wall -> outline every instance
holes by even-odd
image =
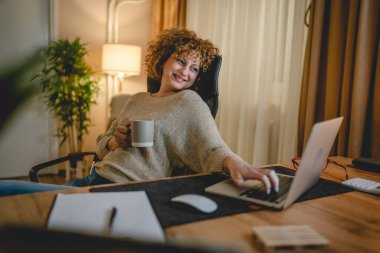
[[[66,38],[73,39],[80,36],[82,42],[85,43],[89,53],[88,57],[88,61],[100,79],[100,92],[97,101],[97,105],[94,105],[91,110],[91,117],[93,125],[90,130],[90,134],[85,139],[83,150],[95,150],[97,137],[106,131],[108,103],[107,97],[105,76],[100,73],[101,59],[101,48],[102,44],[106,43],[107,33],[107,0],[56,0],[57,12],[57,35],[58,39]],[[139,4],[130,4],[126,3],[120,6],[118,13],[119,21],[119,43],[139,45],[143,48],[143,59],[146,51],[146,45],[150,37],[150,32],[151,0],[147,0]],[[143,72],[140,76],[127,78],[122,85],[122,93],[134,94],[135,92],[146,91],[146,76]]]
[[[27,175],[30,168],[37,164],[55,157],[57,150],[55,149],[56,145],[52,137],[52,120],[43,103],[42,96],[37,96],[32,99],[19,110],[0,134],[0,178],[23,176]],[[24,60],[38,49],[47,45],[49,37],[49,29],[48,0],[2,0],[0,3],[0,31],[1,35],[0,60],[0,70],[20,62]]]
[[[55,29],[53,37],[58,39],[66,38],[72,39],[79,36],[89,50],[88,60],[93,69],[98,72],[97,76],[100,80],[100,93],[97,100],[97,105],[93,106],[91,116],[93,124],[85,141],[83,150],[95,150],[97,137],[106,130],[108,102],[106,98],[105,77],[100,73],[101,45],[106,42],[107,6],[107,0],[1,0],[0,4],[0,32],[1,36],[0,59],[0,69],[23,60],[37,49],[47,45],[49,38],[49,1],[55,5]],[[58,157],[58,148],[57,139],[53,137],[55,129],[53,117],[47,112],[42,96],[37,96],[29,101],[12,119],[5,130],[0,133],[0,178],[26,176],[30,168],[36,164]],[[150,37],[150,11],[151,1],[147,0],[140,4],[123,4],[119,10],[119,42],[143,46],[143,58],[145,55],[146,45]],[[131,94],[146,90],[146,75],[142,74],[139,76],[126,79],[123,83],[121,92]]]

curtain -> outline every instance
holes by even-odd
[[[151,39],[155,38],[156,36],[161,30],[174,27],[185,27],[186,17],[186,0],[152,0],[152,18]]]
[[[320,0],[311,2],[311,10],[310,23],[302,82],[302,88],[299,119],[298,152],[300,154],[304,148],[312,126],[315,122],[333,118],[339,116],[344,116],[344,120],[339,133],[337,142],[333,149],[332,154],[355,158],[360,156],[371,157],[380,159],[380,52],[379,48],[380,14],[380,1],[376,0],[337,0],[331,1]]]
[[[193,29],[201,36],[214,42],[220,48],[223,59],[219,80],[220,101],[216,122],[223,138],[233,151],[252,164],[259,165],[281,162],[289,162],[296,152],[297,142],[297,129],[299,98],[307,27],[303,24],[308,2],[303,0],[292,0],[288,1],[274,0],[187,0],[187,27]]]

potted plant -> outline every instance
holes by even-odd
[[[68,39],[59,40],[51,43],[47,50],[47,59],[42,71],[35,76],[39,79],[42,86],[42,91],[45,95],[47,107],[56,115],[59,120],[56,134],[60,139],[61,146],[67,141],[70,153],[81,152],[82,148],[83,138],[88,132],[91,124],[90,111],[91,105],[96,103],[95,98],[98,92],[98,81],[93,78],[91,69],[85,61],[85,56],[87,52],[83,44],[81,44],[80,39],[78,38],[70,42]]]

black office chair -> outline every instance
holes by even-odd
[[[215,119],[217,113],[218,105],[218,79],[222,61],[222,56],[217,56],[210,65],[209,69],[205,72],[201,72],[195,85],[189,88],[197,92],[209,107],[212,115]],[[29,177],[32,182],[38,182],[37,173],[41,170],[49,167],[66,161],[70,161],[70,166],[73,168],[77,168],[77,162],[81,160],[86,156],[93,156],[92,168],[95,162],[99,160],[95,152],[82,152],[78,153],[73,153],[68,155],[64,157],[59,158],[43,163],[37,165],[31,168],[29,172]],[[152,79],[148,78],[147,84],[147,88],[148,92],[157,92],[160,87],[160,82]],[[185,167],[174,170],[172,176],[182,175],[187,174],[192,174],[195,172],[189,168]]]
[[[29,177],[31,182],[39,182],[38,180],[37,173],[41,170],[52,166],[58,164],[68,161],[69,161],[70,165],[70,167],[76,169],[77,167],[77,163],[78,161],[82,161],[86,156],[91,156],[93,157],[93,161],[91,167],[91,168],[94,166],[95,162],[99,161],[99,159],[96,154],[96,152],[78,152],[76,153],[70,153],[69,155],[62,157],[49,161],[36,165],[31,168],[29,172]]]

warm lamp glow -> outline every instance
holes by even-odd
[[[141,71],[141,57],[142,51],[141,47],[121,44],[104,44],[102,48],[102,68],[103,72],[120,77],[125,77],[139,75]]]

